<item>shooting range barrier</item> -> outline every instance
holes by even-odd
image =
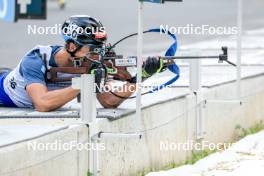
[[[245,128],[251,126],[257,122],[264,119],[264,88],[260,83],[264,81],[264,66],[245,66],[241,69],[245,70],[241,84],[241,100],[236,100],[236,79],[223,79],[224,73],[215,76],[215,80],[222,78],[220,82],[209,82],[203,86],[203,101],[196,105],[196,95],[190,92],[183,82],[175,88],[169,88],[155,94],[145,96],[142,100],[143,105],[141,123],[140,127],[136,126],[135,110],[129,105],[136,103],[131,99],[120,109],[115,110],[97,109],[97,118],[87,126],[85,121],[89,121],[90,117],[85,120],[80,120],[79,111],[73,107],[69,109],[66,107],[55,112],[41,113],[24,109],[1,108],[0,147],[0,175],[70,175],[86,175],[87,171],[95,169],[99,171],[98,175],[110,176],[119,175],[134,175],[148,167],[160,168],[172,162],[181,162],[191,155],[191,151],[180,151],[174,150],[160,151],[160,142],[167,142],[172,143],[192,141],[199,142],[204,141],[215,142],[224,142],[231,141],[234,136],[235,127],[238,123]],[[28,143],[53,143],[57,141],[67,143],[74,141],[81,143],[90,142],[104,144],[105,149],[97,152],[90,152],[86,150],[59,150],[49,151],[28,149]],[[223,66],[209,66],[202,69],[205,71],[228,68]],[[189,68],[182,67],[183,72]],[[201,113],[198,117],[197,110]]]

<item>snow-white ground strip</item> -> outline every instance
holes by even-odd
[[[264,130],[254,135],[250,135],[235,143],[229,148],[223,152],[219,152],[212,154],[207,157],[200,160],[193,165],[186,165],[173,169],[166,171],[155,172],[147,174],[146,176],[247,176],[251,175],[258,176],[263,176],[264,170]]]

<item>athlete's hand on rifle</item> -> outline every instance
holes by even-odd
[[[144,63],[143,62],[142,72],[143,72],[142,76],[146,78],[151,76],[162,71],[164,67],[163,62],[163,60],[159,57],[148,57]]]
[[[114,49],[110,49],[112,50],[107,51],[104,56],[105,57],[116,57],[116,53]]]

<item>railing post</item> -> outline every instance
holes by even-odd
[[[236,93],[237,99],[240,99],[241,95],[241,61],[242,53],[241,55],[242,45],[242,35],[243,27],[242,29],[243,23],[243,0],[238,0],[237,18],[237,26],[238,30],[237,37],[237,61],[236,66],[237,64],[236,79]]]
[[[96,116],[96,96],[94,88],[95,88],[94,83],[94,75],[88,74],[84,74],[80,76],[82,77],[77,78],[73,78],[72,83],[72,87],[75,89],[80,89],[81,97],[81,103],[80,116],[83,123],[87,124],[95,122]]]
[[[189,76],[190,84],[190,89],[195,95],[195,101],[196,105],[195,109],[196,125],[196,138],[198,139],[202,139],[203,137],[204,131],[203,125],[204,121],[203,116],[203,106],[201,105],[203,100],[203,98],[201,90],[202,86],[201,85],[201,60],[195,59],[194,59],[190,61],[189,71],[190,77]]]
[[[96,111],[96,97],[94,79],[94,75],[88,74],[84,74],[80,76],[82,77],[74,78],[72,80],[72,88],[77,89],[79,89],[81,94],[81,101],[80,116],[82,123],[87,124],[89,128],[88,140],[89,144],[93,145],[97,145],[97,141],[93,138],[96,133],[97,135],[98,131],[96,117],[97,112]],[[98,174],[99,163],[98,162],[98,151],[96,150],[90,149],[89,152],[89,171],[94,175],[92,176],[97,176]]]
[[[141,95],[142,71],[142,61],[143,43],[143,3],[144,5],[143,1],[138,1],[138,29],[137,48],[137,82],[136,101],[136,125],[139,130],[141,126]]]

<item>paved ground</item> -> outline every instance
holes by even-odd
[[[99,0],[78,0],[68,1],[67,7],[65,11],[60,11],[57,5],[54,1],[49,1],[48,6],[48,20],[44,21],[20,21],[15,24],[0,22],[0,31],[1,35],[0,48],[0,66],[13,67],[17,64],[20,58],[31,48],[38,44],[62,44],[62,38],[58,35],[27,35],[28,25],[35,25],[38,27],[53,26],[62,23],[68,16],[76,14],[87,14],[98,17],[105,25],[109,33],[110,42],[116,41],[125,35],[137,31],[137,5],[136,1],[126,0],[117,0],[113,1]],[[146,4],[145,17],[145,29],[161,25],[180,26],[185,26],[188,24],[193,24],[197,26],[205,25],[218,26],[234,26],[236,23],[236,1],[224,0],[184,0],[184,3],[168,3],[163,6],[152,4]],[[260,0],[253,0],[249,1],[244,1],[245,5],[244,12],[244,25],[246,30],[264,27],[263,15],[264,13],[263,9],[264,1]],[[152,54],[158,51],[164,51],[168,44],[168,40],[162,40],[150,35],[145,42],[146,53]],[[179,35],[180,46],[191,43],[217,37],[215,36]],[[118,51],[124,53],[135,54],[135,39],[122,45]]]

